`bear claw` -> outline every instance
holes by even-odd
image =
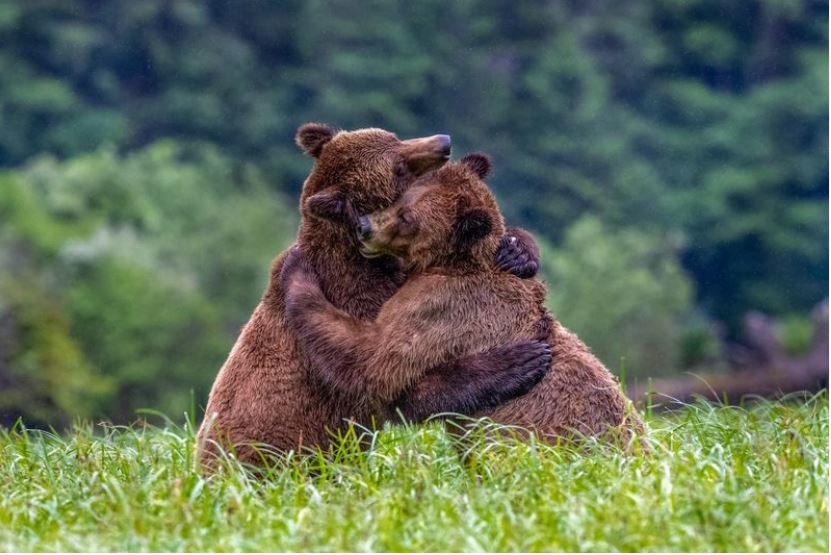
[[[501,239],[496,259],[496,265],[501,270],[509,272],[523,279],[534,277],[537,273],[539,268],[538,262],[524,247],[517,237],[510,235],[506,235]]]

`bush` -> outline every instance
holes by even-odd
[[[682,319],[690,310],[691,285],[672,250],[660,240],[635,230],[613,230],[605,227],[596,218],[584,217],[569,229],[562,248],[553,251],[543,244],[543,272],[550,280],[550,305],[559,319],[569,328],[576,332],[612,370],[624,370],[627,376],[640,378],[672,373],[678,361]]]
[[[0,320],[6,322],[0,341],[8,343],[0,360],[0,409],[6,421],[20,415],[30,422],[67,423],[71,416],[92,417],[108,416],[122,422],[133,418],[136,408],[151,407],[176,416],[189,407],[191,390],[199,403],[205,400],[210,384],[242,325],[264,290],[271,258],[293,240],[297,216],[257,171],[229,160],[212,147],[184,148],[172,142],[160,142],[124,157],[108,149],[63,162],[41,157],[20,171],[0,176]]]
[[[784,349],[788,355],[797,357],[807,354],[810,350],[814,334],[815,323],[810,315],[798,314],[789,314],[784,317],[780,323],[778,332],[781,338]]]

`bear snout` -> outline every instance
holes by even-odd
[[[441,135],[435,135],[435,139],[437,143],[438,147],[438,151],[445,156],[449,157],[451,152],[452,142],[451,137],[448,135],[439,134]]]
[[[440,134],[427,137],[402,141],[403,145],[402,152],[412,173],[417,177],[429,171],[440,167],[449,160],[452,148],[452,138],[448,135]]]
[[[364,241],[370,238],[371,234],[372,227],[369,218],[366,216],[359,216],[356,226],[356,231],[357,237],[360,241]]]

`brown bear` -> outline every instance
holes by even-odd
[[[242,462],[261,463],[261,445],[281,452],[308,446],[326,446],[333,432],[341,428],[347,419],[368,424],[377,416],[389,413],[384,404],[388,399],[374,397],[370,389],[353,396],[352,390],[340,391],[318,375],[284,316],[284,293],[278,279],[287,254],[276,257],[267,289],[220,371],[211,390],[205,416],[197,437],[197,457],[209,469],[219,448],[233,450]],[[301,202],[302,219],[297,243],[318,277],[321,290],[334,305],[357,320],[374,318],[383,303],[398,290],[404,275],[388,258],[369,259],[359,255],[353,214],[373,212],[390,206],[416,178],[444,164],[450,156],[450,138],[444,135],[401,141],[392,133],[376,128],[341,133],[319,123],[300,126],[295,140],[304,151],[315,158],[315,164],[303,187]],[[524,341],[497,346],[489,351],[446,362],[428,373],[413,389],[413,398],[407,401],[407,416],[418,420],[436,412],[453,411],[468,413],[524,393],[542,377],[550,359],[550,349],[544,341]],[[521,276],[536,273],[536,249],[529,235],[516,229],[509,240],[504,240],[499,259]],[[454,381],[459,374],[468,376],[462,385]],[[349,384],[360,391],[361,384]]]
[[[283,273],[287,315],[314,364],[335,376],[344,386],[384,388],[385,399],[404,393],[400,406],[407,407],[407,394],[428,370],[456,358],[504,344],[537,338],[548,338],[554,355],[550,371],[529,393],[478,415],[488,415],[495,421],[533,431],[546,441],[577,435],[599,435],[611,429],[624,430],[628,439],[641,431],[641,422],[610,373],[577,336],[557,322],[545,307],[545,286],[537,280],[523,280],[494,267],[494,260],[505,226],[493,195],[483,181],[491,165],[485,155],[470,155],[418,180],[392,207],[360,218],[357,228],[363,256],[393,255],[401,260],[410,277],[400,290],[386,302],[374,320],[358,320],[329,303],[317,283],[316,275],[299,254],[293,254]]]

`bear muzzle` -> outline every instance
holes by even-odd
[[[431,170],[439,168],[449,160],[452,148],[452,141],[449,135],[440,134],[429,137],[413,139],[403,141],[402,153],[410,170],[415,176],[419,176]]]

